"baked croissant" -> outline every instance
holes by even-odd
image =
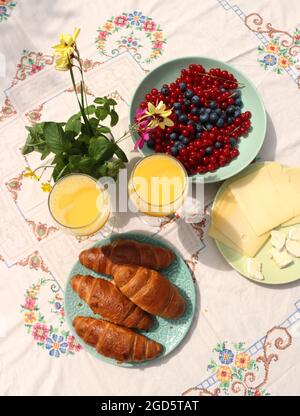
[[[139,362],[153,359],[162,353],[162,345],[151,340],[142,335],[138,334],[131,330],[114,324],[107,321],[95,319],[90,317],[77,316],[73,321],[73,325],[78,335],[88,344],[96,348],[97,352],[107,357],[112,358],[120,362]]]
[[[175,257],[173,252],[165,248],[144,243],[142,243],[132,240],[119,239],[108,245],[102,247],[104,255],[110,258],[113,263],[122,264],[134,264],[156,270],[158,270],[169,266]]]
[[[156,270],[167,267],[171,264],[175,257],[174,253],[165,248],[137,242],[133,240],[125,240],[119,239],[108,245],[96,248],[93,248],[85,250],[80,254],[80,262],[85,266],[97,272],[101,269],[103,273],[110,274],[112,263],[123,264],[134,264]],[[103,271],[105,263],[105,272]]]
[[[185,302],[178,290],[169,280],[157,272],[157,271],[134,265],[114,265],[112,271],[114,281],[124,295],[130,299],[134,303],[144,310],[154,315],[157,315],[167,319],[175,319],[181,316],[185,310]]]
[[[150,315],[134,304],[125,296],[120,291],[113,283],[101,278],[96,278],[89,276],[77,274],[72,277],[71,281],[71,285],[74,291],[90,306],[94,313],[100,314],[103,317],[116,324],[147,330],[152,326],[152,319]]]

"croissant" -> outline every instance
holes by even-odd
[[[156,270],[167,267],[171,264],[175,257],[173,252],[165,248],[137,242],[132,240],[119,239],[108,245],[97,248],[88,249],[82,252],[80,256],[80,260],[82,264],[98,272],[99,267],[103,270],[103,266],[98,265],[100,263],[106,262],[106,267],[107,271],[106,274],[109,274],[111,263],[124,264],[134,264]],[[103,259],[103,254],[107,258]]]
[[[146,330],[152,326],[152,319],[150,315],[134,304],[125,296],[121,292],[113,283],[104,279],[78,274],[71,278],[71,285],[74,291],[90,306],[94,313],[100,314],[103,317],[116,324],[123,325],[127,327],[133,327]]]
[[[167,319],[175,319],[181,316],[185,310],[185,302],[178,290],[169,280],[157,272],[157,271],[134,265],[114,265],[112,272],[114,281],[124,295],[130,299],[134,303],[144,310],[154,315],[157,315]]]
[[[104,255],[101,247],[92,247],[94,248],[87,249],[81,252],[79,256],[79,260],[82,265],[98,273],[102,273],[111,276],[112,274],[112,268],[114,265],[110,259]]]
[[[100,320],[89,317],[77,316],[73,321],[73,325],[78,335],[88,344],[96,348],[97,352],[107,357],[112,358],[120,362],[139,362],[153,359],[162,353],[162,345],[149,339],[142,335],[136,333],[132,330],[114,324],[107,321]]]

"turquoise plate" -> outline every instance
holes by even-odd
[[[238,157],[229,164],[220,168],[216,171],[203,174],[192,175],[193,181],[201,180],[207,183],[211,183],[224,180],[238,173],[251,163],[258,153],[264,141],[266,130],[266,114],[263,102],[261,96],[252,82],[247,77],[234,67],[221,61],[209,58],[199,57],[189,57],[179,58],[165,63],[159,66],[149,73],[138,86],[132,98],[130,109],[130,122],[133,123],[135,115],[140,103],[144,100],[145,95],[153,88],[160,89],[163,84],[173,82],[180,74],[180,70],[192,63],[201,64],[207,69],[217,67],[230,72],[237,78],[238,82],[244,84],[246,88],[242,88],[242,98],[244,105],[243,110],[250,110],[252,114],[251,122],[253,128],[246,138],[242,137],[238,146],[240,153]],[[154,152],[145,145],[140,152],[145,156]],[[138,135],[134,133],[132,141],[136,142]]]
[[[148,331],[141,331],[139,332],[162,344],[164,348],[163,352],[160,356],[153,360],[140,363],[124,363],[120,364],[116,360],[107,358],[97,353],[95,349],[84,342],[76,333],[73,327],[72,322],[75,317],[79,315],[90,316],[96,318],[101,318],[101,316],[93,313],[89,307],[72,289],[70,283],[71,277],[75,274],[89,274],[95,277],[101,277],[107,279],[107,276],[98,274],[82,266],[79,261],[76,262],[69,275],[65,290],[65,311],[67,323],[76,339],[83,347],[87,351],[95,357],[111,364],[134,368],[143,365],[151,364],[171,353],[180,343],[186,335],[191,325],[195,313],[196,295],[193,279],[190,270],[180,255],[171,247],[157,239],[141,233],[126,233],[114,235],[95,244],[95,246],[100,246],[111,243],[114,239],[125,238],[164,247],[171,249],[175,252],[176,257],[172,264],[167,268],[163,269],[161,273],[177,286],[186,301],[187,307],[183,316],[177,320],[171,321],[156,317],[153,328]]]

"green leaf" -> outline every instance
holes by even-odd
[[[60,154],[57,154],[53,160],[52,163],[55,164],[55,167],[52,174],[54,181],[56,182],[62,170],[63,170],[67,163],[66,164],[66,160],[64,156]]]
[[[96,109],[95,105],[90,105],[86,107],[85,108],[84,110],[87,115],[90,115],[95,113],[95,109]]]
[[[108,161],[105,163],[107,169],[106,176],[109,176],[115,179],[117,179],[118,175],[120,169],[124,168],[125,166],[123,161],[119,159],[115,160]]]
[[[102,121],[108,116],[109,112],[105,107],[99,107],[95,110],[95,114],[98,119]]]
[[[97,131],[100,133],[105,133],[103,134],[111,133],[111,129],[110,128],[106,126],[100,125],[101,126],[97,128]]]
[[[101,97],[96,97],[94,100],[95,103],[98,104],[102,105],[105,104],[106,100],[105,98]]]
[[[48,146],[46,144],[45,147],[41,155],[41,160],[44,160],[51,152]]]
[[[81,161],[82,157],[81,155],[73,155],[69,156],[69,161],[68,165],[71,171],[75,171],[73,170],[78,169],[80,161]]]
[[[58,124],[54,122],[46,122],[44,128],[44,133],[46,142],[48,146],[51,151],[52,152],[56,154],[61,153],[65,151],[67,151],[70,146],[70,142],[64,134],[62,127]]]
[[[85,134],[81,134],[78,138],[77,141],[79,141],[85,143],[85,144],[89,145],[91,138],[90,136]]]
[[[95,137],[97,138],[92,138],[89,147],[89,155],[98,162],[102,162],[102,163],[112,157],[116,149],[116,147],[115,143],[111,142],[108,140],[101,137]]]
[[[80,133],[81,129],[81,115],[77,113],[71,117],[69,119],[66,124],[65,128],[65,132],[70,131],[75,132],[76,134],[76,135]]]
[[[110,98],[109,97],[106,101],[106,102],[109,106],[113,106],[117,105],[117,103],[114,99]]]
[[[90,119],[90,124],[93,129],[96,130],[99,124],[99,119],[98,119],[94,117]]]
[[[78,167],[82,173],[91,174],[93,177],[94,175],[94,174],[93,170],[96,163],[96,162],[93,158],[86,155],[82,157],[78,165]]]
[[[119,121],[119,117],[116,111],[112,109],[110,113],[111,119],[111,124],[110,122],[111,127],[115,126],[118,122]]]
[[[115,154],[118,158],[124,162],[128,162],[127,156],[126,155],[124,151],[116,144],[116,148],[117,148],[115,152]]]

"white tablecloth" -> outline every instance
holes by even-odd
[[[118,136],[128,125],[128,108],[133,91],[145,73],[163,62],[179,56],[204,55],[229,62],[249,76],[262,94],[268,114],[268,127],[266,139],[259,156],[263,160],[273,160],[292,165],[299,164],[300,106],[299,80],[300,32],[300,5],[298,0],[258,0],[150,1],[67,1],[1,0],[0,6],[0,244],[0,395],[165,395],[196,394],[299,395],[300,305],[300,282],[278,287],[269,287],[251,282],[239,275],[228,266],[207,234],[209,218],[192,228],[180,220],[163,226],[159,234],[175,243],[194,271],[197,294],[197,312],[190,332],[178,349],[165,359],[142,369],[127,369],[109,365],[97,360],[81,349],[73,339],[64,318],[63,292],[67,275],[78,254],[90,241],[79,242],[56,228],[47,210],[47,194],[43,193],[38,184],[22,176],[25,167],[35,168],[39,163],[39,157],[33,154],[23,157],[19,151],[27,135],[24,126],[43,120],[64,120],[77,109],[68,74],[55,72],[51,47],[61,32],[72,32],[74,27],[81,27],[78,44],[85,63],[88,98],[109,93],[117,100],[121,122],[115,129]],[[118,217],[118,231],[149,229],[134,217],[126,214]],[[206,205],[210,206],[218,185],[206,187]],[[122,145],[132,159],[139,156],[132,151],[133,145],[129,140]],[[51,346],[55,341],[62,344],[59,357],[54,357]]]

